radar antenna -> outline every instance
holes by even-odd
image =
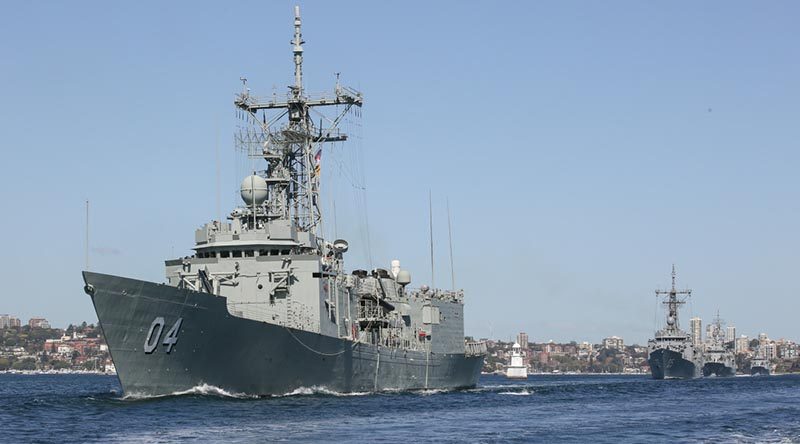
[[[674,263],[672,266],[672,285],[670,290],[655,290],[656,297],[667,296],[666,300],[662,303],[668,307],[667,330],[671,332],[677,332],[681,329],[679,327],[678,310],[679,306],[685,304],[687,298],[691,296],[692,290],[688,289],[682,290],[677,290],[676,285],[676,271]],[[678,296],[687,296],[684,298],[679,300]]]
[[[339,131],[339,124],[353,106],[362,107],[363,101],[361,93],[339,84],[338,76],[334,93],[311,96],[305,93],[302,75],[303,52],[302,25],[299,6],[294,7],[294,36],[291,42],[294,66],[294,84],[290,88],[284,99],[275,94],[261,98],[251,95],[243,77],[243,92],[236,95],[234,102],[243,121],[235,138],[236,147],[252,158],[262,158],[267,162],[267,169],[255,172],[266,180],[269,197],[258,207],[240,209],[246,213],[253,212],[252,217],[242,218],[249,223],[257,224],[279,220],[289,221],[297,232],[309,232],[319,239],[321,229],[322,217],[320,197],[321,157],[324,143],[345,141],[348,137]],[[315,125],[310,116],[312,109],[335,106],[336,114],[330,117],[320,112],[324,120],[319,120],[319,126]],[[310,247],[315,248],[313,240],[309,237]]]

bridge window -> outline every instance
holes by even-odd
[[[228,251],[221,251],[220,254],[220,258],[229,258],[230,256],[230,252]]]
[[[247,257],[254,257],[254,250],[245,250],[244,252],[244,256]]]
[[[233,250],[232,255],[234,257],[242,257],[242,251],[240,250]]]

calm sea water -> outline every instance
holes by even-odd
[[[343,395],[316,390],[305,390],[282,397],[254,399],[227,395],[205,387],[190,394],[150,399],[127,399],[121,396],[117,378],[109,376],[79,375],[0,375],[0,442],[243,442],[300,441],[304,442],[441,441],[474,442],[654,442],[666,441],[695,442],[800,442],[800,376],[743,377],[678,381],[656,381],[643,376],[534,376],[526,381],[510,381],[498,376],[483,376],[477,389],[448,392],[422,392]]]

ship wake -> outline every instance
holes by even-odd
[[[340,392],[329,389],[323,386],[312,386],[310,387],[300,387],[290,392],[279,395],[274,395],[271,397],[284,397],[299,396],[322,395],[341,397],[358,396],[363,396],[372,394],[375,392]]]
[[[520,391],[508,391],[498,392],[499,395],[503,395],[522,396],[528,396],[532,394],[533,393],[525,389],[524,389]]]
[[[222,388],[204,383],[205,384],[198,385],[186,390],[178,391],[167,394],[155,395],[151,395],[133,392],[129,393],[122,397],[123,400],[134,400],[153,399],[183,396],[204,396],[239,399],[251,399],[258,398],[258,396],[241,393],[230,392]]]

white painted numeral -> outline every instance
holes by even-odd
[[[165,323],[164,317],[156,317],[152,322],[144,343],[144,351],[146,354],[150,354],[154,352],[158,345],[162,334]],[[163,344],[166,348],[166,353],[170,353],[177,342],[182,322],[182,318],[178,318],[175,323],[169,331],[164,339]]]
[[[164,322],[164,317],[156,317],[151,324],[148,334],[145,339],[144,348],[144,352],[148,354],[152,353],[156,348],[158,344],[163,330]]]
[[[171,329],[167,332],[167,336],[164,338],[163,345],[167,346],[166,353],[171,353],[172,349],[177,342],[178,338],[178,334],[182,323],[182,318],[178,318],[176,322]]]

